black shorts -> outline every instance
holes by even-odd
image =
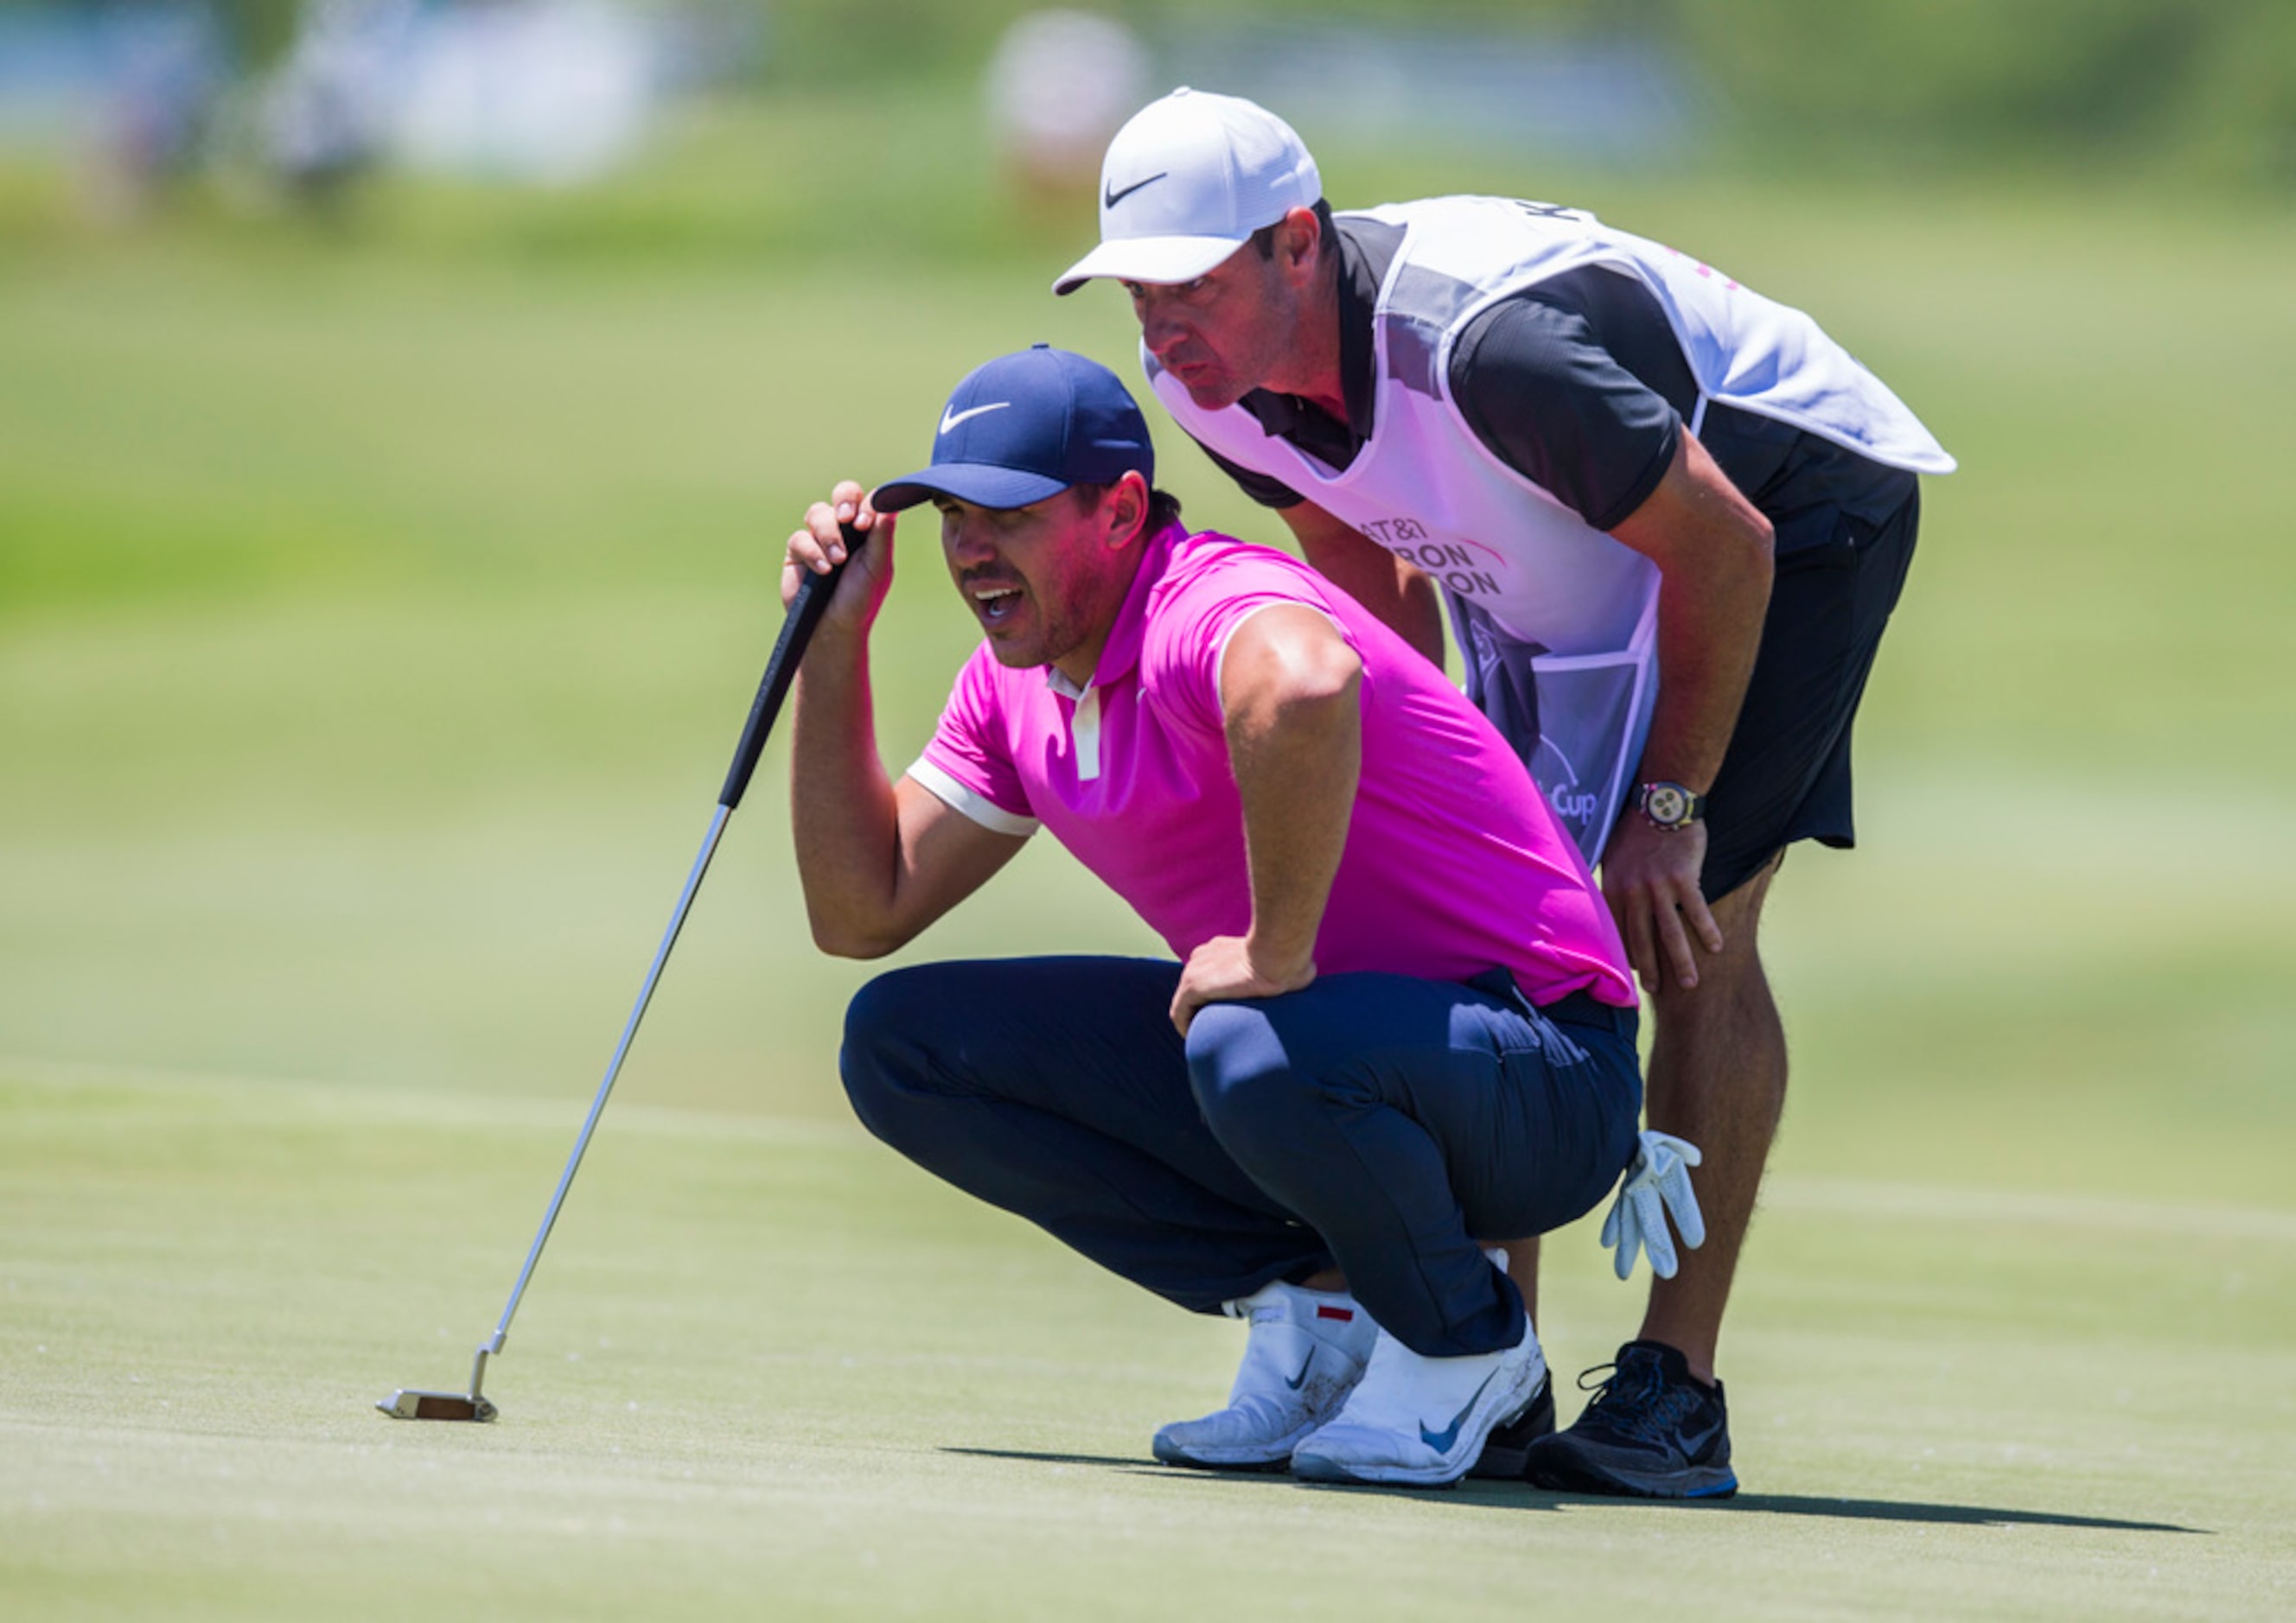
[[[1710,793],[1706,822],[1710,839],[1701,885],[1710,902],[1727,895],[1758,873],[1788,844],[1810,838],[1841,849],[1855,845],[1851,775],[1851,728],[1882,633],[1898,600],[1915,548],[1919,514],[1918,483],[1906,474],[1906,499],[1876,525],[1834,508],[1807,512],[1779,526],[1782,545],[1755,668],[1725,758]],[[1787,545],[1813,529],[1823,538]]]

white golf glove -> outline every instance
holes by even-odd
[[[1697,1249],[1705,1239],[1705,1227],[1687,1170],[1702,1160],[1701,1150],[1688,1141],[1654,1131],[1643,1131],[1638,1150],[1601,1231],[1601,1243],[1615,1249],[1614,1267],[1620,1280],[1630,1278],[1638,1250],[1647,1250],[1652,1271],[1660,1278],[1673,1278],[1679,1262],[1666,1220],[1669,1214],[1685,1248]]]

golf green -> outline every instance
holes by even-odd
[[[1965,465],[1932,488],[1920,558],[1860,722],[1860,851],[1795,853],[1776,890],[1767,945],[1797,1056],[1794,1097],[1722,1352],[1743,1494],[1699,1508],[1614,1504],[1478,1483],[1452,1493],[1362,1493],[1163,1470],[1146,1455],[1154,1426],[1216,1405],[1237,1356],[1236,1326],[1171,1311],[913,1171],[850,1124],[834,1076],[840,1013],[868,969],[815,954],[794,893],[778,746],[737,819],[490,1385],[495,1426],[397,1424],[372,1407],[395,1388],[454,1386],[495,1321],[691,857],[772,632],[779,539],[828,478],[912,466],[948,381],[983,356],[1044,337],[1122,361],[1131,340],[1120,299],[1050,300],[1035,258],[580,259],[437,235],[349,249],[197,224],[127,248],[70,238],[0,252],[0,1604],[6,1617],[1133,1617],[1203,1610],[1373,1617],[1572,1615],[1620,1608],[1720,1616],[2284,1616],[2296,1611],[2296,1105],[2288,818],[2296,665],[2284,633],[2296,504],[2277,469],[2296,396],[2285,217],[1998,192],[1892,194],[1644,183],[1577,198],[1815,309],[1919,408]],[[1158,949],[1139,925],[1045,841],[903,956]],[[885,758],[906,762],[972,635],[916,524],[878,642]],[[1539,1325],[1563,1389],[1632,1333],[1640,1307],[1583,1224],[1550,1242]],[[1265,537],[1269,524],[1165,431],[1166,474],[1194,519]],[[2132,322],[2171,286],[2176,322]]]
[[[1693,1605],[1715,1615],[2269,1616],[2296,1595],[2287,1475],[2296,1225],[2285,1212],[2018,1195],[1781,1174],[1730,1352],[1744,1495],[1700,1509],[1613,1504],[1480,1483],[1453,1492],[1357,1492],[1163,1470],[1145,1456],[1153,1426],[1217,1403],[1238,1347],[1235,1325],[1178,1314],[1098,1274],[1018,1224],[939,1190],[850,1127],[627,1105],[601,1139],[490,1384],[504,1414],[492,1427],[394,1423],[370,1406],[399,1384],[453,1386],[492,1319],[578,1112],[532,1102],[15,1066],[0,1081],[0,1221],[7,1235],[0,1336],[0,1587],[15,1616],[1150,1616],[1202,1603],[1382,1617]],[[1583,1225],[1552,1243],[1544,1334],[1564,1370],[1603,1358],[1634,1309]]]

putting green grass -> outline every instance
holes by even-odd
[[[693,853],[775,621],[769,570],[799,507],[834,471],[879,478],[914,464],[947,381],[986,355],[1041,337],[1123,361],[1130,339],[1120,299],[1044,295],[1063,242],[1001,264],[904,248],[744,263],[742,247],[560,262],[489,248],[480,199],[441,230],[351,248],[194,225],[124,247],[66,237],[0,250],[0,1617],[627,1617],[1573,1616],[1623,1607],[1719,1616],[2284,1616],[2296,1610],[2296,1016],[2290,940],[2296,488],[2277,474],[2296,398],[2291,222],[2161,203],[1924,192],[1885,195],[1637,183],[1566,193],[1814,309],[1906,395],[1965,463],[1931,488],[1922,554],[1860,722],[1861,851],[1796,854],[1775,893],[1768,946],[1798,1057],[1794,1099],[1724,1348],[1744,1496],[1721,1507],[1628,1506],[1479,1485],[1451,1494],[1357,1494],[1160,1471],[1145,1457],[1153,1427],[1216,1403],[1234,1366],[1235,1327],[1170,1311],[908,1169],[849,1124],[833,1074],[840,1008],[867,970],[813,953],[790,872],[778,746],[736,821],[491,1386],[505,1414],[494,1428],[393,1424],[369,1406],[396,1386],[452,1386],[495,1319]],[[899,957],[1155,947],[1140,925],[1046,846]],[[914,528],[881,636],[880,734],[896,767],[916,749],[970,633]],[[1565,1380],[1632,1333],[1637,1308],[1583,1225],[1551,1243],[1540,1329]],[[1325,154],[1339,201],[1459,184],[1562,192],[1529,174],[1358,172]],[[1167,477],[1201,522],[1272,529],[1164,431]]]
[[[12,1066],[0,1079],[5,1315],[0,1321],[0,1586],[15,1616],[387,1616],[1149,1617],[1201,1605],[1383,1618],[1693,1605],[1718,1615],[2269,1616],[2296,1600],[2296,1545],[2288,1529],[2296,1224],[2286,1212],[1998,1195],[1781,1176],[1734,1347],[1734,1430],[1751,1489],[1733,1504],[1690,1510],[1616,1504],[1483,1484],[1447,1493],[1358,1493],[1166,1471],[1144,1458],[1155,1424],[1217,1402],[1238,1331],[1169,1310],[912,1173],[853,1128],[631,1106],[602,1138],[491,1384],[505,1412],[492,1428],[391,1423],[366,1406],[398,1384],[453,1385],[493,1316],[577,1111],[524,1102]],[[1553,1243],[1546,1336],[1566,1368],[1603,1357],[1630,1308],[1582,1226]]]

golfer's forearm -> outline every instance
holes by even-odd
[[[791,818],[798,867],[812,932],[820,949],[840,956],[873,957],[898,947],[898,816],[894,791],[876,751],[865,641],[821,635],[810,649],[791,692]]]
[[[1248,936],[1254,963],[1276,974],[1307,966],[1344,849],[1361,765],[1360,664],[1317,616],[1328,641],[1309,647],[1257,640],[1252,647],[1231,647],[1231,668],[1224,696],[1231,761],[1242,800],[1253,914]]]
[[[1338,695],[1288,704],[1237,751],[1238,781],[1242,804],[1253,918],[1247,936],[1255,961],[1275,971],[1308,964],[1343,851],[1360,767],[1360,731],[1354,684]],[[1232,750],[1239,742],[1231,728]]]

